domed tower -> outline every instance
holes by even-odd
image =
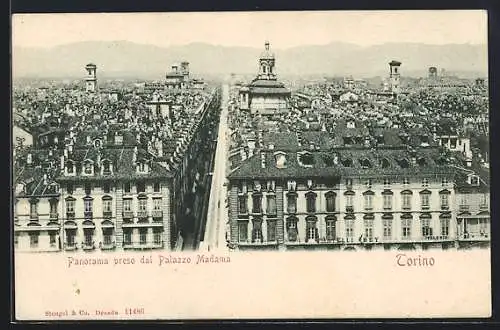
[[[259,68],[258,79],[275,80],[277,79],[274,69],[275,65],[275,55],[270,50],[270,45],[269,41],[265,41],[265,50],[261,54],[259,60]]]

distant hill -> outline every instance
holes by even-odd
[[[68,44],[49,48],[35,48],[13,47],[13,77],[81,77],[84,73],[84,65],[90,62],[97,64],[99,77],[133,77],[153,79],[162,79],[172,63],[186,60],[190,62],[191,72],[201,74],[227,74],[231,73],[252,74],[257,71],[257,60],[262,48],[234,47],[219,46],[203,43],[193,43],[183,46],[161,47],[122,41],[110,42],[91,41]],[[432,45],[413,43],[393,43],[364,47],[353,44],[336,42],[325,45],[315,46],[301,46],[283,50],[273,49],[277,58],[277,71],[279,75],[303,75],[307,74],[342,75],[352,75],[356,77],[384,76],[388,74],[388,62],[395,58],[403,63],[401,69],[402,75],[422,76],[427,74],[427,67],[433,66],[445,68],[447,72],[459,72],[470,77],[487,75],[487,45],[456,44]]]

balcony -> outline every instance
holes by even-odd
[[[163,211],[161,210],[153,210],[152,213],[152,217],[155,218],[162,218],[163,216]]]
[[[77,249],[77,245],[76,242],[68,242],[64,243],[64,250],[71,251],[75,250]]]
[[[346,206],[346,212],[353,213],[354,211],[354,207],[352,206]]]
[[[487,204],[480,204],[479,207],[480,211],[488,211],[489,209],[489,205]]]
[[[116,248],[116,242],[112,241],[113,242],[106,242],[100,243],[100,249],[103,250],[112,250]]]
[[[411,210],[411,205],[403,205],[402,208],[402,210]]]
[[[430,206],[428,205],[421,205],[421,210],[429,210],[430,208]]]
[[[32,213],[31,212],[29,219],[31,220],[29,221],[33,221],[37,222],[39,221],[39,217],[38,214]]]
[[[82,249],[85,251],[90,251],[95,249],[95,242],[90,242],[92,243],[87,242],[83,242],[82,245]]]
[[[490,241],[490,237],[489,233],[483,232],[475,232],[473,233],[467,233],[459,235],[458,239],[461,241]]]
[[[112,218],[112,211],[103,211],[103,217],[106,218]]]
[[[147,211],[143,210],[141,210],[137,212],[137,217],[140,218],[147,218],[148,216],[148,215]]]
[[[123,211],[123,218],[126,219],[132,219],[134,218],[134,214],[133,211]]]
[[[465,212],[469,210],[469,205],[459,205],[459,211],[461,212]]]
[[[441,210],[449,210],[449,205],[441,205],[440,209],[441,207]]]
[[[92,220],[93,216],[93,212],[91,211],[86,211],[85,210],[84,215],[85,220]]]
[[[56,212],[51,212],[49,216],[49,220],[53,222],[57,222],[58,220],[58,213]]]
[[[66,214],[66,218],[69,220],[74,220],[75,218],[75,212],[73,211],[67,211]]]

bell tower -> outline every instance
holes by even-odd
[[[400,66],[402,63],[398,61],[394,60],[393,60],[389,63],[390,69],[390,82],[391,92],[397,95],[400,91]]]
[[[85,78],[86,84],[86,91],[94,93],[97,89],[97,78],[96,74],[97,68],[95,64],[91,63],[90,63],[85,66],[85,67],[87,74]]]
[[[273,80],[277,79],[275,72],[275,58],[274,54],[270,50],[270,45],[269,41],[265,41],[265,50],[261,54],[259,61],[259,70],[258,79]]]

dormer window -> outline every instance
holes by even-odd
[[[351,159],[347,158],[345,158],[342,162],[343,166],[346,167],[352,167],[353,165],[353,161]]]
[[[306,167],[312,167],[314,164],[314,158],[312,154],[306,151],[303,152],[299,153],[298,152],[297,159],[298,161],[301,166]]]
[[[103,175],[108,175],[112,174],[111,166],[111,162],[108,160],[104,160],[102,163],[102,169]]]
[[[122,145],[123,143],[123,136],[118,134],[116,135],[115,136],[115,144],[118,145]]]
[[[296,189],[296,181],[292,180],[289,180],[287,183],[287,187],[289,191],[295,191]]]
[[[388,168],[390,167],[390,163],[388,159],[386,158],[382,158],[380,162],[381,167],[384,168]]]
[[[468,178],[468,183],[473,186],[479,186],[480,182],[479,177],[476,175],[470,175]]]
[[[67,161],[66,165],[65,169],[66,167],[66,174],[70,175],[75,174],[74,168],[74,164],[73,161]]]
[[[360,159],[359,162],[362,168],[363,169],[367,169],[372,167],[370,161],[368,159],[364,158],[365,159]]]
[[[93,163],[91,160],[87,160],[84,162],[83,169],[83,174],[86,175],[93,175],[94,170]]]
[[[421,157],[417,159],[417,164],[422,167],[426,165],[427,165],[427,163],[425,159],[426,158]]]
[[[285,153],[279,152],[274,154],[275,157],[276,165],[277,168],[286,168],[286,157]]]
[[[137,165],[137,172],[142,173],[147,173],[148,171],[148,165],[144,162],[139,162]]]
[[[410,164],[408,160],[404,158],[402,160],[401,158],[398,162],[400,166],[400,167],[404,169],[409,168]]]

